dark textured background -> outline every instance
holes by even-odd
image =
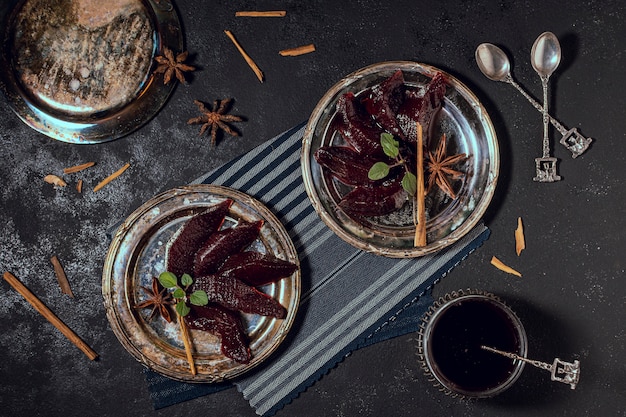
[[[35,132],[19,120],[4,101],[0,101],[0,225],[0,269],[11,271],[101,355],[98,361],[91,362],[37,314],[7,283],[0,281],[0,416],[206,415],[255,416],[253,410],[235,389],[154,412],[140,365],[122,348],[109,327],[101,300],[101,271],[107,247],[106,230],[155,194],[190,181],[307,118],[326,90],[349,72],[384,60],[414,60],[440,67],[459,78],[478,95],[495,123],[501,149],[501,179],[485,220],[493,232],[488,242],[434,289],[437,296],[451,290],[470,287],[492,291],[511,304],[527,327],[530,357],[550,362],[555,357],[582,362],[581,382],[576,390],[549,380],[548,372],[527,367],[516,386],[495,399],[466,403],[444,396],[428,383],[417,364],[415,335],[405,336],[357,351],[282,411],[277,416],[610,416],[626,414],[626,341],[624,305],[626,301],[623,187],[626,144],[626,80],[623,73],[626,66],[626,7],[622,0],[573,2],[549,1],[292,1],[276,2],[179,0],[177,4],[192,62],[199,67],[188,86],[179,85],[165,107],[143,128],[120,140],[93,146],[66,145]],[[497,43],[513,58],[514,76],[538,99],[541,85],[528,60],[534,38],[548,29],[560,38],[564,57],[551,82],[551,113],[566,125],[596,139],[590,151],[574,161],[560,144],[553,147],[564,181],[552,184],[533,183],[534,158],[541,155],[541,115],[510,86],[486,80],[474,63],[474,49],[482,42]],[[224,139],[211,148],[207,137],[198,137],[198,126],[186,126],[186,119],[198,115],[192,99],[236,98],[232,112],[248,119],[237,125],[243,136]],[[62,168],[91,160],[98,165],[71,178],[68,188],[56,190],[41,179],[48,173],[61,174]],[[264,72],[267,82],[260,84],[222,30],[230,29]],[[65,267],[76,298],[72,300],[60,293],[49,259],[56,254]],[[235,19],[235,10],[288,10],[283,19]],[[513,233],[518,215],[525,219],[527,248],[518,259],[513,250]],[[132,166],[123,176],[96,194],[90,191],[99,180],[127,162]],[[309,43],[315,43],[317,52],[292,59],[278,56],[278,50]],[[524,273],[523,279],[502,273],[488,264],[493,254]],[[79,195],[73,189],[75,178],[85,179],[85,191]]]

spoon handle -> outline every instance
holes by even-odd
[[[543,129],[544,133],[543,138],[543,158],[547,158],[550,157],[549,125],[548,102],[548,77],[544,75],[545,76],[541,76],[543,95],[543,100],[544,104],[542,113],[543,119]]]
[[[507,77],[502,81],[509,83],[519,91],[539,112],[543,113],[545,108],[539,103],[531,96],[511,77]],[[567,133],[568,129],[563,126],[560,122],[548,114],[548,117],[551,124],[563,135]]]
[[[482,345],[481,348],[482,349],[501,355],[508,358],[524,362],[541,369],[547,370],[551,372],[551,380],[569,384],[571,389],[575,389],[580,377],[580,363],[577,359],[573,362],[566,362],[558,358],[555,358],[552,364],[546,363],[541,361],[529,359],[511,352],[502,351],[488,346]]]
[[[560,143],[572,152],[572,158],[579,156],[588,148],[592,141],[592,138],[586,138],[578,132],[576,128],[568,129],[557,120],[548,114],[549,121],[562,136]],[[509,75],[501,81],[511,85],[521,93],[531,104],[536,109],[543,114],[543,106],[539,103],[531,96]]]

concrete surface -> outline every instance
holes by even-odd
[[[493,234],[486,244],[434,288],[436,296],[467,286],[494,292],[510,304],[525,322],[530,341],[529,356],[545,361],[578,359],[582,362],[581,382],[575,391],[550,380],[547,372],[527,367],[515,387],[493,400],[466,402],[444,396],[426,380],[417,364],[415,335],[408,335],[357,351],[276,416],[613,416],[626,414],[626,356],[624,258],[624,162],[626,158],[626,79],[622,73],[626,63],[626,7],[622,1],[436,1],[268,2],[180,0],[176,2],[192,64],[199,67],[188,86],[180,85],[156,117],[131,135],[108,143],[85,146],[64,144],[35,132],[19,120],[4,101],[0,101],[0,225],[0,269],[14,273],[101,356],[92,363],[36,313],[6,282],[0,282],[0,416],[186,416],[190,415],[255,416],[254,411],[234,388],[154,412],[140,365],[123,349],[109,328],[102,303],[101,272],[108,245],[106,230],[158,192],[189,182],[306,119],[327,89],[347,74],[369,64],[389,60],[413,60],[437,66],[458,77],[478,95],[494,121],[501,148],[501,176],[495,197],[485,219]],[[564,180],[553,184],[534,183],[534,158],[541,155],[542,116],[510,86],[485,79],[474,62],[475,46],[488,41],[502,46],[513,60],[514,76],[538,99],[541,85],[528,60],[534,38],[548,29],[560,38],[564,59],[551,81],[551,113],[568,126],[596,139],[589,152],[574,160],[559,144],[553,147]],[[246,122],[235,124],[243,136],[223,138],[215,148],[198,135],[199,126],[187,126],[187,119],[198,115],[193,99],[212,100],[234,97],[232,113],[247,117]],[[62,168],[93,160],[97,166],[78,174],[65,176],[70,186],[58,190],[41,180],[47,174],[62,175]],[[222,30],[230,29],[265,73],[266,81],[260,84]],[[64,266],[76,299],[61,294],[48,258],[56,254]],[[280,19],[235,19],[234,11],[286,9],[287,17]],[[525,221],[527,249],[517,258],[513,248],[513,235],[518,215]],[[132,166],[123,176],[95,194],[92,186],[128,161]],[[318,51],[300,57],[284,58],[277,51],[313,42]],[[523,273],[523,279],[507,275],[488,264],[493,254]],[[73,188],[78,177],[86,183],[82,195]]]

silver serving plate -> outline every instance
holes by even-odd
[[[249,339],[252,358],[248,364],[237,363],[221,354],[219,338],[205,331],[191,330],[197,374],[191,375],[178,323],[168,323],[158,315],[149,321],[150,308],[142,309],[135,308],[146,296],[141,287],[151,288],[152,279],[165,270],[168,243],[190,217],[226,199],[234,200],[223,226],[228,228],[237,221],[265,221],[258,239],[252,245],[252,250],[270,254],[299,265],[297,253],[293,244],[282,224],[262,203],[243,193],[226,187],[207,185],[194,185],[170,190],[155,197],[143,205],[127,218],[114,235],[104,265],[102,287],[105,308],[110,325],[120,342],[131,355],[151,369],[173,379],[189,382],[217,382],[235,377],[247,372],[268,358],[285,338],[295,318],[299,302],[301,288],[299,268],[293,275],[262,287],[262,291],[274,298],[287,309],[287,316],[283,320],[250,314],[242,314],[243,324]]]
[[[357,71],[347,76],[331,88],[318,103],[310,118],[304,134],[301,161],[305,188],[314,207],[321,218],[340,238],[357,248],[380,255],[396,258],[417,257],[436,252],[460,239],[479,221],[489,204],[494,193],[499,171],[499,152],[495,130],[486,111],[478,99],[467,87],[454,77],[435,67],[413,62],[398,61],[375,64]],[[338,203],[351,189],[335,179],[317,164],[314,154],[320,147],[345,144],[343,138],[333,127],[333,119],[337,116],[336,103],[343,94],[351,91],[356,95],[388,78],[397,70],[402,70],[407,85],[423,91],[436,73],[443,73],[448,84],[443,107],[431,125],[430,137],[438,139],[444,132],[447,137],[449,153],[465,153],[471,157],[461,168],[466,174],[458,190],[456,199],[452,200],[440,191],[429,193],[426,199],[427,223],[427,246],[414,248],[414,228],[411,204],[407,204],[399,211],[386,216],[370,218],[363,222],[357,222],[338,208]]]
[[[183,36],[178,17],[170,0],[113,0],[102,2],[95,0],[71,0],[67,2],[52,2],[48,0],[4,0],[0,6],[0,87],[10,106],[20,119],[35,130],[60,141],[78,144],[92,144],[112,140],[131,133],[152,118],[164,104],[175,86],[176,81],[164,86],[162,75],[153,75],[154,56],[163,55],[163,48],[167,47],[177,53],[183,50]]]

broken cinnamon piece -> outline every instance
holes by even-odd
[[[62,292],[68,295],[72,298],[74,298],[74,296],[70,286],[69,282],[62,266],[56,255],[49,259],[54,268],[55,274]]]
[[[50,184],[61,187],[65,187],[67,184],[64,180],[57,176],[52,174],[50,174],[43,177],[44,181]]]
[[[94,187],[94,192],[98,191],[110,182],[120,176],[124,171],[130,167],[130,163],[126,163],[124,166],[112,174],[107,177]]]
[[[86,163],[66,168],[63,169],[64,174],[66,174],[75,173],[83,170],[93,166],[95,165],[95,162],[88,162]]]
[[[286,11],[280,10],[278,11],[237,11],[235,14],[236,17],[282,17],[286,16]]]
[[[520,277],[522,277],[522,274],[514,269],[504,264],[504,263],[494,256],[493,256],[491,260],[491,264],[502,271]]]
[[[517,227],[515,231],[515,236],[516,252],[517,256],[520,256],[521,252],[525,249],[525,240],[523,226],[521,217],[518,217]]]
[[[78,193],[82,193],[83,180],[81,179],[79,179],[76,185],[76,189]]]
[[[250,67],[253,70],[260,82],[264,82],[264,77],[262,72],[250,56],[246,53],[242,47],[238,42],[230,30],[224,30],[224,32],[231,40]]]
[[[99,355],[94,351],[75,333],[64,323],[44,304],[23,284],[13,275],[6,270],[3,275],[4,280],[6,281],[19,293],[45,318],[53,325],[69,340],[77,347],[91,360],[95,360]]]
[[[309,45],[304,45],[297,47],[288,49],[284,49],[278,52],[282,56],[297,56],[313,52],[315,51],[315,47],[314,44],[307,44]]]

